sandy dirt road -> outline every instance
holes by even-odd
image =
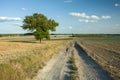
[[[37,76],[32,79],[34,80],[65,80],[63,79],[64,77],[64,71],[63,70],[66,62],[68,58],[68,54],[69,52],[68,48],[64,50],[61,50],[59,53],[52,57],[52,58],[47,64],[44,68],[38,71],[38,75]]]
[[[69,72],[71,70],[67,67],[68,63],[66,62],[68,62],[70,55],[71,57],[71,52],[73,51],[74,53],[75,63],[78,69],[78,75],[77,75],[79,79],[77,80],[112,80],[110,76],[109,77],[108,73],[101,69],[101,67],[93,60],[88,56],[86,52],[75,43],[74,44],[70,46],[70,45],[66,48],[68,49],[62,50],[51,59],[43,69],[39,70],[37,76],[34,77],[33,80],[71,80]]]

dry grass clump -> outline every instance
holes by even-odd
[[[44,41],[40,44],[39,42],[32,43],[18,42],[0,42],[0,57],[1,61],[0,66],[0,79],[3,80],[24,80],[31,78],[36,75],[37,71],[43,67],[45,65],[47,61],[49,61],[51,57],[55,54],[61,49],[66,47],[66,45],[70,42],[66,40],[62,41],[64,40],[57,40],[55,41]]]
[[[78,42],[79,44],[88,54],[90,56],[98,63],[103,67],[103,69],[107,70],[115,80],[120,79],[120,41],[95,41],[89,40],[91,41],[87,40],[82,40],[84,41],[80,41]]]
[[[0,64],[0,72],[1,70],[0,75],[0,80],[22,80],[26,77],[25,76],[22,70],[20,69],[18,69],[20,68],[16,66],[16,67],[9,63],[10,64]]]

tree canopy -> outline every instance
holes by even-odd
[[[56,27],[59,25],[57,21],[56,23],[55,20],[51,19],[49,19],[45,16],[42,14],[34,13],[34,14],[30,16],[26,16],[23,22],[23,25],[21,27],[25,30],[27,30],[33,32],[34,35],[37,40],[40,40],[41,43],[41,39],[46,38],[46,39],[50,39],[49,31],[56,31]]]

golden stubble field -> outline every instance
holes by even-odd
[[[42,43],[39,43],[39,41],[36,41],[34,38],[34,36],[13,36],[11,37],[1,37],[0,40],[0,56],[10,54],[18,54],[20,52],[31,51],[32,50],[41,49],[41,50],[46,47],[46,48],[49,47],[54,47],[54,45],[60,45],[61,43],[62,42],[66,42],[63,40],[64,41],[60,40],[62,41],[59,40],[46,41],[42,41]],[[57,37],[59,37],[58,35]]]
[[[37,71],[43,67],[44,65],[45,67],[46,62],[50,60],[53,55],[57,53],[61,50],[65,49],[67,45],[70,41],[71,40],[54,40],[46,41],[42,41],[42,43],[39,43],[39,41],[35,41],[34,37],[32,36],[15,36],[11,37],[4,37],[0,38],[0,79],[3,80],[25,80],[31,78],[36,75]]]

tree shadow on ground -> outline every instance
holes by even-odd
[[[7,41],[10,42],[16,42],[27,43],[37,43],[39,42],[31,41]]]

